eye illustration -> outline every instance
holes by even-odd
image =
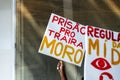
[[[104,78],[105,76],[109,78],[109,80],[114,80],[113,76],[109,73],[108,72],[104,72],[100,75],[99,80],[104,80]]]
[[[108,61],[103,58],[98,58],[94,60],[93,60],[91,64],[97,69],[102,70],[106,70],[110,68],[111,68],[111,67]]]

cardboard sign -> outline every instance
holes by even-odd
[[[74,64],[80,66],[83,59],[85,47],[84,44],[85,46],[84,40],[85,42],[85,26],[78,23],[62,17],[52,13],[46,30],[42,41],[39,49],[39,53],[41,53],[55,58],[58,59]]]
[[[87,26],[86,43],[85,42],[86,46],[85,63],[85,68],[84,72],[85,80],[119,80],[120,78],[120,34],[119,32],[115,32],[113,31],[100,28],[89,26]]]

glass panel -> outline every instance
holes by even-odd
[[[60,80],[60,77],[57,70],[56,69],[58,61],[58,60],[55,59],[38,53],[38,50],[43,36],[49,19],[51,13],[54,13],[59,15],[70,19],[81,24],[86,25],[90,25],[103,28],[112,30],[120,32],[120,4],[119,6],[120,1],[118,0],[71,0],[17,0],[17,22],[16,41],[16,80]],[[84,62],[82,65],[82,67],[78,67],[74,65],[67,63],[65,63],[65,67],[66,73],[68,80],[81,80],[83,73],[84,65],[83,67]]]

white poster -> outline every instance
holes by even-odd
[[[86,43],[86,47],[85,64],[85,68],[84,73],[85,79],[83,80],[120,80],[120,32],[116,32],[109,30],[104,29],[90,26],[87,26],[86,42],[85,45]]]
[[[41,53],[58,59],[74,64],[80,66],[82,62],[84,54],[85,46],[84,47],[85,43],[84,44],[85,40],[85,26],[73,21],[66,18],[64,18],[55,14],[52,13],[48,23],[47,28],[45,32],[44,36],[39,49],[39,53]]]

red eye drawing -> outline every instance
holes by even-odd
[[[111,67],[108,61],[103,58],[98,58],[94,60],[90,63],[97,69],[102,70],[106,70],[110,68],[111,68]]]
[[[100,75],[99,80],[104,80],[104,76],[106,76],[110,79],[108,80],[114,80],[113,76],[109,73],[108,72],[104,72]]]

